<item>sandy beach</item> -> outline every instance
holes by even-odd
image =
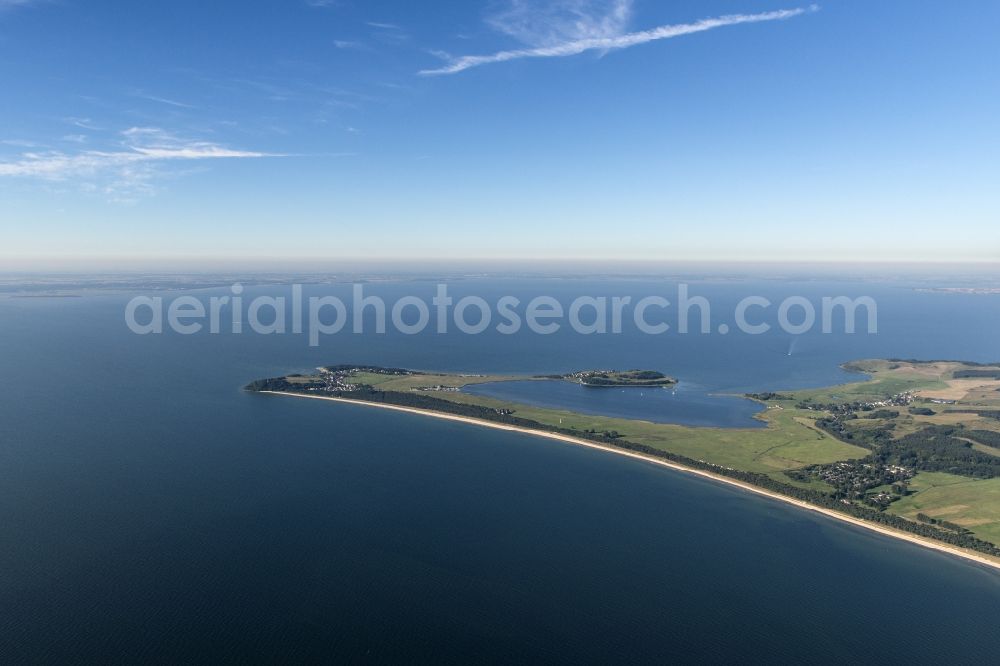
[[[899,539],[995,569],[1000,570],[1000,559],[873,523],[862,520],[743,482],[707,471],[686,466],[675,462],[566,435],[516,426],[480,419],[409,407],[343,398],[274,391],[261,391],[261,393],[344,403],[398,411],[507,431],[512,431],[600,450],[617,455],[630,457],[683,472],[696,475],[761,495],[887,536]]]

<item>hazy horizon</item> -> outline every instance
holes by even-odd
[[[480,276],[507,277],[558,276],[683,277],[714,277],[849,278],[888,280],[943,280],[941,287],[964,279],[979,280],[979,286],[991,287],[1000,281],[1000,262],[816,261],[786,261],[600,260],[584,258],[534,259],[467,259],[461,260],[394,258],[363,259],[309,258],[295,260],[257,257],[241,259],[170,258],[166,259],[83,259],[0,262],[0,276],[9,279],[51,276],[154,275],[181,276],[210,276],[360,278],[367,277],[471,277]]]

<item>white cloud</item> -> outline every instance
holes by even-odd
[[[0,11],[13,8],[31,5],[32,4],[38,4],[39,0],[0,0]]]
[[[0,176],[31,176],[60,180],[77,176],[94,175],[108,169],[144,162],[171,160],[198,160],[202,159],[267,157],[265,153],[232,150],[209,144],[193,144],[187,147],[171,148],[147,148],[137,147],[130,150],[116,152],[88,151],[70,155],[62,152],[24,153],[18,160],[0,163]]]
[[[64,119],[66,122],[82,129],[91,130],[101,130],[102,128],[92,122],[91,119],[87,118],[70,117]]]
[[[235,150],[214,143],[179,139],[158,128],[133,127],[122,132],[123,141],[120,149],[107,151],[89,150],[71,154],[59,151],[27,152],[10,161],[0,161],[0,176],[36,178],[51,181],[78,181],[85,190],[97,190],[114,193],[148,194],[152,189],[151,180],[160,174],[156,168],[166,163],[220,159],[255,158],[279,156],[262,152]]]
[[[187,103],[163,97],[146,94],[141,92],[138,92],[134,95],[139,98],[179,108],[190,109],[197,109],[198,107]]]
[[[0,144],[19,147],[24,148],[36,148],[39,144],[33,141],[28,140],[16,139],[3,139],[5,140],[0,140]]]
[[[339,49],[351,49],[362,50],[366,48],[365,45],[360,42],[351,40],[333,40],[334,46]]]
[[[371,38],[376,41],[391,46],[398,46],[406,43],[410,40],[410,36],[406,30],[400,25],[393,23],[373,21],[369,21],[365,23],[370,27],[374,29],[371,34]]]
[[[612,2],[609,11],[602,14],[586,14],[583,9],[595,3],[581,1],[559,3],[563,7],[556,20],[545,21],[546,14],[539,15],[514,13],[514,20],[507,14],[491,20],[495,27],[503,26],[502,31],[534,45],[528,48],[501,51],[493,54],[454,57],[443,67],[419,71],[423,75],[437,75],[457,73],[473,67],[524,58],[562,57],[576,55],[590,51],[606,51],[622,49],[650,42],[714,29],[726,26],[788,19],[819,8],[815,6],[750,14],[727,15],[699,20],[692,23],[668,25],[632,33],[616,32],[624,30],[630,11],[630,2]],[[567,11],[566,6],[573,6],[576,13]],[[521,7],[523,3],[515,2],[514,9]]]
[[[551,46],[564,42],[595,38],[610,38],[624,33],[632,13],[632,0],[554,0],[540,5],[529,0],[512,0],[508,9],[488,18],[487,23],[496,30],[533,47]]]

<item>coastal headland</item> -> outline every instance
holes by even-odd
[[[826,388],[746,395],[767,407],[758,417],[767,423],[767,428],[736,428],[694,427],[585,414],[495,399],[463,392],[462,387],[485,382],[570,379],[592,372],[614,376],[620,371],[587,371],[565,375],[529,376],[438,373],[371,366],[338,365],[319,368],[317,373],[257,380],[246,387],[250,391],[361,404],[530,434],[637,458],[735,486],[885,534],[1000,569],[1000,431],[1000,366],[949,361],[867,360],[844,365],[847,369],[868,374],[863,381]],[[670,379],[656,371],[623,371],[627,373],[647,373],[646,378]]]

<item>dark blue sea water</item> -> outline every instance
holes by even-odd
[[[302,336],[212,335],[135,337],[123,325],[124,295],[87,294],[83,299],[0,299],[0,663],[412,660],[598,662],[633,660],[943,662],[993,661],[1000,645],[1000,575],[993,571],[710,482],[618,456],[526,436],[361,407],[246,394],[239,389],[247,380],[344,361],[470,372],[556,373],[591,367],[654,367],[712,393],[773,389],[845,380],[837,364],[857,357],[958,357],[983,361],[1000,359],[998,300],[993,297],[915,292],[902,286],[765,282],[696,285],[722,304],[749,294],[875,294],[881,307],[879,336],[806,335],[792,349],[788,336],[666,336],[340,335],[311,350]],[[469,281],[452,285],[457,294],[644,294],[663,289],[661,282]],[[433,293],[432,283],[373,285],[373,294]]]

